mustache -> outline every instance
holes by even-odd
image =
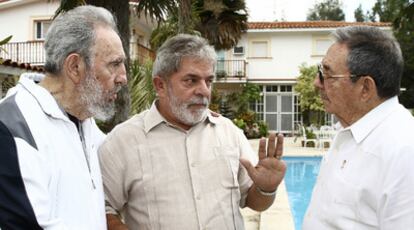
[[[112,90],[111,89],[109,93],[113,94],[117,93],[115,94],[119,93],[119,91],[123,89],[123,86],[119,84],[115,85],[115,86]]]
[[[204,97],[193,97],[195,98],[191,98],[186,104],[189,106],[195,104],[201,104],[206,106],[210,103],[209,102],[208,98]]]

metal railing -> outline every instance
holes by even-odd
[[[5,60],[9,59],[14,62],[23,63],[29,63],[32,65],[43,65],[45,61],[45,55],[43,45],[44,41],[29,41],[27,42],[10,42],[1,46],[2,50],[0,53],[0,57]]]
[[[244,60],[217,60],[216,77],[217,81],[223,80],[229,78],[234,78],[245,79],[246,77],[246,61]]]
[[[0,57],[4,60],[10,59],[12,62],[23,63],[28,63],[32,65],[44,65],[45,61],[45,53],[43,45],[45,41],[29,41],[27,42],[10,42],[1,46],[2,50],[0,53]],[[145,62],[147,59],[154,60],[155,58],[155,52],[141,44],[134,44],[133,48],[135,52],[131,52],[131,58],[136,59],[141,63]]]

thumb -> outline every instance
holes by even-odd
[[[256,172],[256,168],[252,165],[250,161],[242,158],[239,159],[240,162],[244,167],[247,171],[249,176],[252,178],[252,174],[253,176]]]

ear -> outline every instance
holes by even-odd
[[[168,86],[166,81],[159,76],[155,76],[153,79],[153,84],[156,91],[159,97],[162,97],[168,95],[167,88]]]
[[[72,82],[76,85],[80,83],[82,79],[85,75],[86,66],[83,59],[79,54],[75,53],[72,53],[68,55],[64,61],[63,68],[65,74],[68,78],[72,80]]]
[[[363,76],[361,80],[362,80],[362,90],[361,99],[365,101],[368,101],[373,99],[374,98],[378,97],[377,92],[376,84],[374,80],[371,76]]]

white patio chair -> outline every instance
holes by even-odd
[[[302,133],[304,145],[305,149],[307,147],[307,143],[311,142],[314,143],[314,147],[316,148],[318,144],[318,140],[316,139],[308,139],[306,136],[306,131],[304,126],[300,127],[302,128]]]
[[[319,148],[325,148],[325,143],[328,143],[330,147],[330,145],[331,145],[334,133],[334,131],[332,127],[330,126],[321,126],[317,134],[319,143]]]

